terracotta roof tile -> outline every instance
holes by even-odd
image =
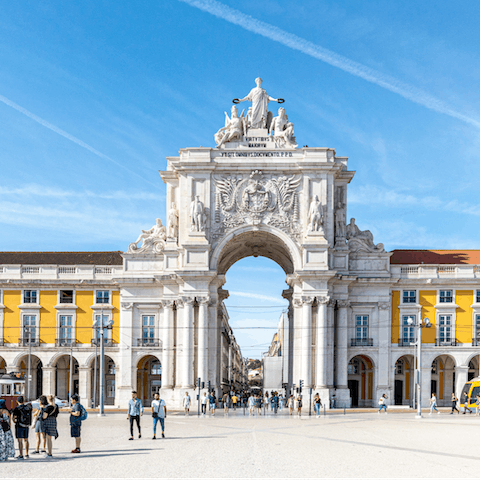
[[[111,251],[109,252],[0,252],[0,264],[41,265],[123,265],[123,260],[120,251]]]
[[[480,265],[480,250],[393,250],[393,254],[390,258],[390,263],[393,264],[471,264]]]

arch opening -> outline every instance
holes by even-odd
[[[72,356],[72,390],[70,393],[70,355],[64,354],[56,358],[52,366],[55,368],[55,395],[62,399],[68,400],[71,394],[79,394],[79,364],[75,357]]]
[[[105,388],[104,401],[104,405],[115,405],[116,388],[116,365],[113,359],[109,356],[105,354],[105,369],[104,384]],[[96,407],[100,402],[100,355],[92,358],[89,364],[91,370],[90,381],[90,389],[92,402]]]
[[[136,386],[137,396],[142,402],[143,406],[150,406],[155,393],[160,393],[162,375],[161,374],[161,362],[155,355],[145,355],[138,360],[137,365],[137,369]]]
[[[394,388],[394,396],[393,403],[396,405],[409,405],[414,408],[415,375],[414,360],[414,356],[409,354],[399,357],[397,360],[394,367],[394,375],[395,379]]]
[[[430,394],[436,393],[435,394],[437,398],[437,404],[440,406],[450,406],[451,394],[455,392],[455,369],[456,365],[453,357],[446,354],[438,355],[432,362],[431,367],[431,389]]]
[[[352,407],[374,407],[374,364],[372,359],[366,355],[355,355],[350,361],[347,368],[348,378],[348,385],[352,402]]]

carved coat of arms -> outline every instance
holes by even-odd
[[[215,237],[227,230],[245,224],[257,225],[261,223],[277,227],[296,238],[299,234],[299,210],[297,189],[300,183],[301,179],[294,176],[289,177],[285,176],[265,178],[261,171],[255,170],[248,176],[231,176],[220,179],[215,179],[216,190],[215,203],[215,221],[213,227]]]

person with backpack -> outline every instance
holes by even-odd
[[[24,397],[20,395],[17,399],[17,404],[12,413],[13,421],[15,424],[15,436],[18,441],[19,454],[18,459],[29,459],[29,431],[32,421],[32,406],[24,403]],[[25,457],[23,454],[24,448],[25,446]]]
[[[6,403],[4,399],[0,399],[0,461],[6,461],[10,458],[15,458],[15,451],[13,435],[12,436],[11,428],[10,419],[11,421],[10,413],[6,406]]]
[[[84,420],[88,417],[86,411],[83,406],[79,403],[80,397],[76,394],[71,396],[72,407],[69,409],[70,413],[71,437],[75,439],[75,449],[72,450],[71,453],[81,453],[80,447],[81,441],[81,430],[82,420]]]

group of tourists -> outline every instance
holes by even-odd
[[[435,393],[432,394],[429,400],[430,404],[430,410],[429,415],[432,415],[434,411],[438,414],[441,414],[437,407],[437,398]],[[451,410],[450,414],[454,414],[455,410],[460,415],[460,411],[457,407],[459,401],[455,394],[456,393],[452,393],[451,400]],[[468,393],[463,391],[463,397],[462,402],[464,406],[463,414],[466,414],[467,410],[471,415],[472,411],[468,406],[469,402]],[[388,397],[384,393],[379,400],[379,409],[378,411],[379,415],[383,408],[387,415],[387,406],[385,402]],[[476,413],[477,416],[480,416],[480,394],[477,394],[475,399]],[[473,404],[473,398],[472,401]]]
[[[22,460],[30,458],[30,453],[37,454],[43,453],[46,458],[52,457],[53,439],[58,439],[57,418],[60,411],[53,395],[39,397],[39,407],[34,411],[30,403],[25,403],[23,396],[17,397],[17,406],[11,411],[7,408],[5,400],[0,399],[0,461],[6,461],[10,458],[15,458],[15,448],[12,428],[15,427],[15,437],[18,442],[19,454],[16,458]],[[70,452],[76,454],[81,453],[80,447],[81,441],[81,424],[87,417],[87,413],[83,406],[79,403],[80,399],[78,395],[71,395],[71,406],[68,410],[70,414],[70,434],[75,440],[75,448]],[[30,452],[29,434],[33,423],[36,440],[36,447],[34,451]]]

